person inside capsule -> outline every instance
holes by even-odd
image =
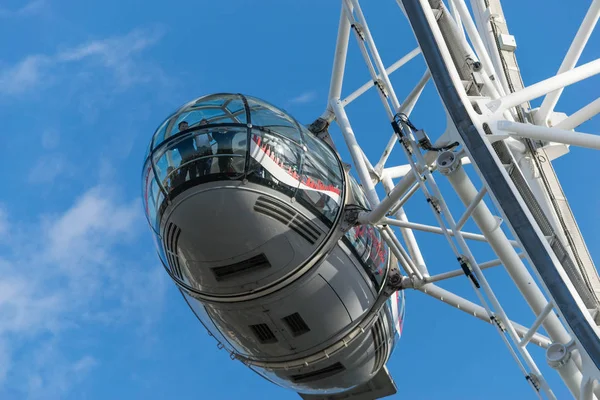
[[[194,145],[194,140],[191,136],[178,142],[175,147],[178,151],[181,158],[181,163],[179,171],[175,179],[174,186],[177,186],[186,180],[188,173],[191,179],[195,178],[197,171],[193,162],[196,152]],[[188,122],[184,120],[177,125],[180,133],[190,128]]]
[[[213,153],[211,145],[213,138],[210,132],[208,132],[204,135],[200,134],[195,137],[196,146],[197,150],[197,156],[200,157],[197,164],[198,172],[199,176],[209,175],[212,165],[212,157]],[[204,118],[200,121],[199,126],[203,126],[208,124],[208,120]]]

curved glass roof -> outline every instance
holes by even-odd
[[[254,97],[238,94],[213,94],[198,98],[186,104],[166,119],[154,133],[149,151],[153,151],[166,141],[180,132],[179,124],[184,121],[188,123],[189,130],[199,126],[200,122],[204,120],[209,124],[251,124],[267,130],[273,131],[298,143],[302,143],[304,134],[313,135],[283,110],[265,101]]]
[[[340,160],[332,149],[283,110],[263,100],[249,96],[223,93],[203,96],[185,104],[163,121],[153,135],[148,151],[143,177],[145,209],[150,223],[157,234],[160,229],[160,216],[169,201],[190,187],[209,181],[222,180],[247,180],[284,193],[307,207],[326,224],[330,226],[341,210],[344,193],[344,175]]]

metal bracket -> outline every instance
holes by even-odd
[[[351,204],[346,207],[340,223],[340,230],[345,233],[353,227],[359,224],[358,222],[359,218],[359,214],[365,211],[361,207]]]

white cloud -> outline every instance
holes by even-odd
[[[28,181],[34,184],[52,183],[59,177],[71,176],[74,174],[68,170],[73,167],[69,165],[64,156],[57,154],[48,154],[41,157],[34,165],[29,172]]]
[[[47,5],[47,0],[33,0],[17,9],[11,10],[4,8],[0,8],[0,17],[13,17],[28,16],[32,15],[37,14],[43,10]]]
[[[15,64],[0,69],[0,95],[13,95],[20,94],[52,84],[61,73],[61,68],[70,65],[86,63],[86,67],[100,67],[112,71],[120,87],[127,87],[137,83],[150,81],[154,77],[162,78],[162,72],[157,67],[145,64],[137,59],[137,54],[158,42],[162,35],[162,31],[155,29],[149,30],[135,30],[127,35],[95,40],[60,51],[53,55],[39,54],[30,55]],[[70,77],[77,76],[76,72],[70,71],[66,75]]]
[[[68,209],[53,215],[41,214],[38,221],[30,225],[11,223],[11,233],[0,253],[0,373],[0,395],[17,392],[28,398],[61,398],[75,385],[81,382],[99,362],[101,356],[73,348],[73,337],[92,341],[99,325],[122,326],[152,340],[152,327],[160,318],[167,282],[166,276],[149,250],[147,258],[140,259],[140,254],[130,254],[129,249],[138,243],[146,223],[139,200],[123,200],[115,187],[99,185],[88,190],[78,197]]]
[[[316,98],[316,92],[314,91],[307,91],[289,100],[288,101],[289,104],[304,104],[308,103],[312,101]]]
[[[45,69],[52,65],[52,60],[45,56],[41,55],[31,55],[14,65],[0,69],[0,94],[5,94],[12,95],[27,92],[37,87],[39,83],[44,77],[45,73]]]

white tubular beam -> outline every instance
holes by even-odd
[[[461,268],[457,270],[455,270],[443,273],[438,274],[425,279],[426,283],[432,283],[460,276],[464,276],[464,272]],[[500,259],[490,261],[479,264],[479,269],[483,270],[503,264]]]
[[[405,195],[414,183],[414,176],[406,175],[381,202],[368,213],[360,213],[359,222],[371,224],[377,224],[387,213],[400,198]]]
[[[385,70],[388,75],[392,73],[404,65],[415,57],[421,52],[419,46],[401,58]],[[367,91],[374,86],[373,79],[372,81],[367,82],[359,88],[342,100],[343,105],[345,106],[349,104],[361,95]],[[382,78],[379,75],[378,78]]]
[[[410,267],[410,268],[414,273],[418,279],[422,280],[423,276],[420,271],[416,266],[410,256],[406,251],[396,236],[393,231],[389,226],[382,227],[382,230],[388,236],[394,246],[390,247],[395,247],[402,255],[404,260]]]
[[[508,239],[502,230],[497,225],[496,220],[485,203],[479,202],[473,211],[472,217],[494,251],[502,261],[507,271],[526,300],[536,315],[540,314],[548,302],[514,249],[509,243]],[[468,206],[476,197],[478,192],[462,166],[458,165],[455,170],[447,174],[447,178],[464,204]],[[552,339],[566,344],[571,339],[567,332],[558,319],[556,315],[551,315],[546,319],[544,326]]]
[[[537,83],[503,97],[487,103],[487,107],[493,112],[502,111],[542,96],[548,93],[588,78],[596,74],[600,73],[600,59],[598,59]]]
[[[444,231],[440,227],[410,222],[399,221],[399,220],[388,218],[383,218],[381,223],[400,227],[404,227],[416,230],[443,235],[444,235]],[[466,239],[475,240],[475,241],[488,242],[484,235],[468,232],[461,231],[461,235]],[[513,240],[508,241],[513,247],[519,247],[519,243]],[[454,233],[449,229],[445,230],[449,235],[454,236]]]
[[[427,70],[417,84],[403,102],[397,112],[404,114],[409,117],[425,86],[431,76],[429,70]],[[398,138],[394,132],[391,137],[379,161],[375,167],[378,171],[382,170],[390,155],[393,148],[398,140]]]
[[[487,192],[487,188],[484,186],[478,193],[477,195],[469,205],[467,209],[456,224],[456,229],[460,231],[472,213],[475,208],[483,198]]]
[[[476,24],[482,37],[494,67],[497,72],[496,76],[500,81],[505,93],[509,93],[510,92],[507,80],[504,72],[502,61],[500,57],[490,19],[489,8],[484,4],[483,0],[470,0],[471,5],[475,19]],[[488,20],[485,19],[486,11],[488,11],[487,15]]]
[[[541,126],[508,121],[498,121],[497,128],[502,131],[506,132],[510,135],[521,137],[567,144],[593,149],[600,150],[600,136],[584,133],[582,133]]]
[[[353,161],[369,202],[373,208],[379,204],[379,199],[376,191],[369,174],[363,155],[362,149],[358,144],[356,138],[352,129],[346,113],[340,99],[336,98],[331,100],[330,103],[343,136],[353,160]]]
[[[536,333],[542,323],[552,310],[554,306],[553,302],[548,302],[548,303],[539,316],[538,316],[529,330],[519,343],[520,347],[526,346],[529,341],[530,341],[532,336]]]
[[[392,252],[408,275],[415,278],[419,280],[423,280],[423,277],[419,270],[417,270],[414,264],[410,259],[400,244],[395,240],[395,236],[388,226],[387,229],[382,229],[381,232],[382,236]]]
[[[415,183],[399,201],[390,209],[389,214],[390,215],[394,215],[398,212],[402,210],[403,205],[409,200],[416,191],[420,189],[420,185],[416,183]]]
[[[400,104],[387,74],[385,71],[385,67],[381,59],[365,18],[361,8],[357,0],[350,0],[354,6],[358,21],[362,26],[364,37],[372,56],[377,69],[381,72],[380,76],[387,91],[393,107],[396,110],[400,108]]]
[[[421,252],[413,232],[407,228],[401,228],[400,230],[408,249],[408,251],[416,267],[421,273],[423,277],[429,276],[428,270],[427,270],[424,259]],[[384,188],[388,194],[392,192],[394,185],[392,179],[388,176],[383,176],[383,184]],[[399,220],[409,222],[403,209],[400,206],[394,213],[395,217]],[[418,189],[419,185],[414,185],[415,188]]]
[[[491,322],[484,308],[433,284],[429,283],[417,289],[418,290],[473,316],[485,322],[491,323]],[[537,333],[532,338],[531,342],[543,348],[547,348],[552,342],[546,337]],[[522,325],[512,322],[512,324],[519,337],[523,337],[527,333],[528,329]]]
[[[596,115],[600,113],[600,97],[595,100],[589,104],[574,113],[564,120],[555,125],[554,128],[569,130],[574,129],[588,120],[592,118]]]
[[[454,1],[456,0],[451,0],[449,1],[450,11],[452,16],[456,23],[458,29],[460,33],[462,39],[466,42],[466,38],[465,34],[464,29],[460,15],[457,10]]]
[[[597,22],[600,15],[600,0],[594,0],[590,6],[583,20],[559,69],[557,74],[561,74],[572,69],[576,64]],[[537,124],[547,125],[547,121],[554,108],[557,103],[562,92],[563,88],[560,88],[550,93],[545,97],[535,118]]]
[[[480,37],[476,27],[464,1],[465,0],[455,0],[456,7],[461,17],[469,37],[472,43],[479,61],[481,62],[485,77],[494,76],[493,84],[490,88],[492,91],[492,97],[495,98],[499,97],[503,92],[498,79],[498,74],[494,69],[493,63],[491,61],[484,45]]]
[[[536,316],[542,313],[548,302],[542,292],[508,240],[502,229],[498,228],[495,219],[485,203],[480,202],[473,212],[473,219],[487,239],[490,245],[501,260],[511,278]],[[467,205],[476,197],[477,191],[461,165],[447,174],[448,179],[463,203]],[[542,323],[543,327],[554,342],[567,343],[571,341],[571,336],[555,314],[549,314]],[[566,384],[575,396],[579,395],[579,384],[582,376],[574,362],[570,361],[557,369]]]
[[[329,92],[329,99],[337,98],[341,97],[341,93],[346,61],[350,32],[350,24],[348,19],[345,14],[344,8],[343,4],[341,11],[335,52]]]
[[[408,165],[401,165],[384,169],[382,172],[383,174],[388,176],[393,179],[401,178],[405,176],[410,172],[412,167],[411,166],[407,164]]]

